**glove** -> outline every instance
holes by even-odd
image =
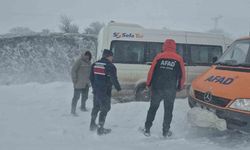
[[[118,87],[116,90],[119,92],[122,90],[121,87]]]

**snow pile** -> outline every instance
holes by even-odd
[[[72,64],[77,57],[79,57],[80,53],[85,50],[90,50],[95,56],[96,46],[96,38],[94,37],[78,34],[36,34],[38,35],[21,36],[0,38],[0,84],[24,83],[31,82],[38,82],[42,83],[54,81],[64,81],[70,79],[70,71]]]
[[[176,99],[173,119],[171,129],[174,134],[172,138],[165,140],[161,138],[161,134],[163,114],[163,106],[161,105],[157,113],[151,132],[151,137],[146,137],[137,130],[143,126],[149,105],[147,102],[136,102],[117,104],[113,104],[110,112],[107,117],[106,127],[112,128],[112,133],[105,136],[99,136],[94,132],[89,132],[90,115],[92,111],[84,112],[77,111],[80,117],[74,117],[69,114],[70,110],[70,105],[73,94],[72,84],[65,82],[56,82],[54,83],[44,84],[32,83],[21,85],[0,86],[0,150],[71,150],[69,149],[79,150],[164,150],[168,149],[173,150],[193,150],[197,149],[208,150],[226,150],[231,149],[244,150],[248,150],[250,146],[250,139],[249,135],[244,135],[228,131],[220,132],[216,130],[205,128],[199,128],[190,126],[187,121],[187,113],[190,109],[187,103],[187,99]],[[92,96],[91,94],[86,107],[91,111],[92,105]]]
[[[202,109],[198,107],[194,107],[188,111],[187,116],[188,120],[192,125],[200,127],[204,127],[209,128],[207,127],[214,128],[215,128],[221,131],[223,131],[227,130],[227,125],[225,120],[223,119],[218,118],[213,112],[203,109]]]

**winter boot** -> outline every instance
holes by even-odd
[[[76,112],[76,108],[72,106],[71,110],[71,114],[74,116],[78,116],[78,114]]]
[[[90,126],[90,131],[94,131],[98,128],[97,124],[93,121],[91,121]]]
[[[87,111],[85,102],[82,102],[80,109],[81,111],[86,112]]]
[[[165,137],[168,137],[172,136],[172,131],[168,130],[163,130],[163,135],[162,133],[163,137],[167,138]]]
[[[107,129],[102,127],[99,127],[97,130],[97,134],[99,135],[103,135],[107,134],[111,132],[111,129]]]
[[[143,134],[148,137],[152,134],[150,134],[150,129],[145,128],[143,131]]]
[[[78,114],[74,112],[71,112],[72,115],[76,117],[78,117]]]
[[[87,112],[88,111],[86,107],[81,107],[80,110],[84,112]]]

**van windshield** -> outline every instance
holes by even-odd
[[[235,42],[234,42],[225,53],[216,63],[216,64],[221,65],[238,66],[245,66],[250,67],[250,40],[239,40]]]

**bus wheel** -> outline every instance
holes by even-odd
[[[146,83],[143,83],[139,85],[138,86],[135,93],[135,100],[138,101],[150,101],[150,92],[146,87]]]

